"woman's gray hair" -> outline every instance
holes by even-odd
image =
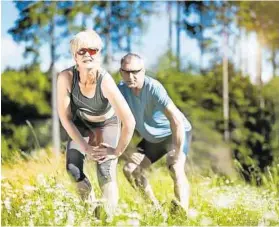
[[[101,50],[103,46],[103,43],[100,37],[95,31],[91,29],[87,29],[76,34],[70,42],[70,47],[72,55],[75,56],[75,54],[79,49],[83,48],[92,47]]]

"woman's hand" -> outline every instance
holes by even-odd
[[[88,152],[89,156],[92,156],[88,159],[92,159],[98,162],[99,164],[109,160],[118,158],[119,155],[116,152],[115,148],[114,148],[109,145],[105,143],[101,143],[100,145],[96,147],[92,147],[92,149]]]

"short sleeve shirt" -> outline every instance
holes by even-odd
[[[135,118],[136,122],[136,129],[142,137],[148,141],[153,143],[157,143],[162,141],[168,136],[172,134],[169,120],[167,118],[164,113],[164,111],[167,106],[171,101],[170,97],[168,96],[167,92],[160,82],[150,77],[145,76],[143,88],[141,90],[139,96],[134,95],[131,89],[122,81],[119,83],[118,87],[126,100]],[[191,125],[186,118],[184,119],[185,125],[185,131],[191,131]]]

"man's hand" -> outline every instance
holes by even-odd
[[[180,155],[181,150],[180,152],[180,150],[175,151],[177,150],[173,149],[167,153],[167,161],[168,163],[173,165],[177,162]]]
[[[93,160],[97,161],[99,164],[111,159],[115,159],[119,157],[118,156],[116,153],[115,148],[114,148],[109,145],[105,143],[101,143],[100,145],[96,147],[92,147],[92,152],[90,152],[90,156],[91,155]]]

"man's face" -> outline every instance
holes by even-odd
[[[141,87],[142,84],[144,79],[145,71],[143,63],[141,60],[135,57],[130,57],[130,58],[123,62],[121,66],[120,71],[122,78],[129,88],[136,88]]]

